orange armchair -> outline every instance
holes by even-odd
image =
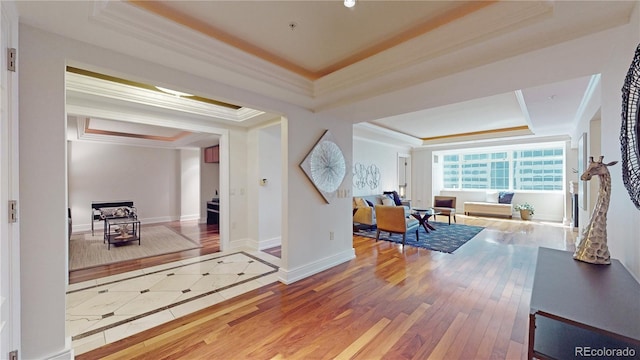
[[[375,208],[377,223],[376,241],[379,241],[379,236],[381,231],[392,233],[402,234],[403,238],[402,241],[403,247],[406,242],[406,233],[415,230],[416,232],[416,239],[419,240],[418,230],[419,228],[419,223],[416,219],[405,217],[405,211],[403,207],[399,206],[394,206],[376,205]]]

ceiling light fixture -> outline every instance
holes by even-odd
[[[195,95],[187,93],[186,93],[170,89],[157,86],[155,86],[156,88],[157,89],[165,93],[180,97],[190,97]]]
[[[356,2],[356,0],[344,0],[344,6],[348,8],[351,8],[355,6]]]

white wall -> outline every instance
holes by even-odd
[[[588,156],[593,156],[596,161],[597,161],[602,151],[601,144],[601,121],[598,117],[589,122],[589,133]],[[588,209],[593,209],[597,200],[599,189],[600,184],[599,179],[595,178],[589,181],[588,192]],[[587,217],[584,222],[585,224],[590,220]]]
[[[254,180],[266,179],[266,184],[259,186],[258,193],[258,205],[260,212],[258,215],[258,249],[264,249],[275,246],[281,245],[282,225],[282,160],[281,137],[281,127],[279,124],[261,129],[258,134],[258,178]]]
[[[432,156],[432,150],[427,148],[413,149],[411,158],[412,164],[412,183],[414,184],[412,192],[412,206],[420,208],[433,206],[432,205],[433,193],[433,186],[439,187],[436,179],[434,184],[433,175],[434,166]],[[437,170],[438,164],[435,164]]]
[[[288,150],[282,139],[282,133],[283,129],[280,118],[260,126],[250,129],[248,133],[248,148],[250,155],[248,161],[249,167],[248,176],[249,180],[247,190],[248,198],[253,200],[255,205],[250,207],[248,217],[257,223],[257,227],[250,228],[248,246],[254,249],[265,249],[282,244],[283,217],[282,212],[283,191],[287,190],[283,186],[283,152]],[[261,184],[261,179],[266,179],[266,184]]]
[[[249,157],[248,151],[247,130],[230,130],[229,135],[229,150],[230,154],[228,179],[229,183],[229,215],[224,210],[223,198],[221,198],[221,225],[223,216],[230,216],[230,239],[232,248],[243,248],[250,240],[249,235],[250,229],[257,227],[255,220],[246,215],[250,206],[249,201],[253,201],[251,206],[255,206],[255,199],[250,199],[247,195],[248,181],[247,183],[249,167],[247,166]],[[226,175],[221,172],[220,177]]]
[[[201,171],[200,158],[200,149],[179,149],[180,157],[180,197],[181,201],[180,206],[180,220],[198,220],[200,217],[200,175]]]
[[[575,186],[574,192],[578,192],[579,178],[578,180],[579,175],[577,172],[578,152],[577,148],[571,148],[570,142],[565,148],[566,153],[565,160],[566,158],[565,169],[567,184],[567,198],[565,203],[567,224],[573,226],[574,222],[573,203],[573,195],[570,191],[570,183],[573,182]],[[578,222],[583,221],[578,213]]]
[[[19,119],[20,222],[21,272],[21,357],[27,359],[41,359],[66,352],[71,353],[65,338],[65,292],[67,281],[68,245],[66,225],[67,194],[66,127],[64,72],[66,63],[62,50],[53,44],[33,39],[21,24],[20,28]]]
[[[72,211],[74,231],[85,231],[90,229],[91,207],[92,201],[105,201],[132,200],[142,223],[151,223],[178,220],[183,216],[182,209],[193,211],[188,215],[194,216],[193,205],[197,206],[198,192],[190,189],[191,176],[198,174],[197,162],[193,162],[193,151],[188,152],[177,150],[87,142],[72,141],[68,143],[69,162],[68,166],[69,202]],[[182,193],[181,179],[187,181],[184,185],[187,192]],[[199,213],[196,207],[195,216]],[[185,162],[181,163],[182,158]]]
[[[621,110],[621,90],[625,77],[634,55],[636,48],[640,42],[640,7],[637,3],[629,25],[619,29],[609,46],[600,50],[610,54],[618,54],[618,56],[610,56],[606,65],[602,72],[601,146],[602,154],[606,162],[621,160],[620,144]],[[608,214],[608,243],[612,257],[618,259],[635,274],[636,278],[640,280],[640,241],[638,241],[640,232],[640,210],[634,206],[622,181],[621,162],[609,168],[612,180],[611,199]]]
[[[353,161],[351,165],[352,173],[356,164],[360,164],[367,168],[373,165],[379,170],[380,177],[379,182],[377,187],[373,187],[368,184],[364,184],[364,186],[358,186],[356,177],[354,176],[352,184],[353,192],[353,196],[361,196],[377,194],[381,194],[385,191],[399,190],[398,183],[398,154],[405,154],[409,153],[409,148],[387,144],[376,140],[371,140],[361,137],[357,137],[353,139]],[[411,183],[411,188],[415,188],[419,184]],[[408,193],[407,198],[411,199],[411,193]]]
[[[18,218],[18,223],[3,221],[0,225],[0,295],[2,302],[0,309],[0,316],[3,320],[2,329],[0,333],[0,351],[4,352],[9,350],[20,349],[21,336],[20,246],[20,224]],[[15,72],[3,71],[0,75],[0,128],[0,203],[7,204],[11,200],[19,199],[19,119],[19,99],[18,88],[20,67],[18,66]],[[19,48],[18,31],[18,16],[14,2],[2,1],[0,5],[0,49]],[[0,218],[8,219],[9,215],[9,207],[0,208]]]
[[[355,257],[352,234],[352,218],[351,175],[349,170],[338,190],[342,197],[335,197],[328,205],[301,169],[300,164],[326,130],[330,130],[336,143],[341,149],[348,165],[352,160],[352,124],[346,121],[323,116],[301,109],[290,108],[282,124],[282,140],[286,147],[283,151],[283,190],[283,202],[282,265],[278,274],[282,282],[290,283],[349,260]],[[334,238],[329,237],[333,232]]]

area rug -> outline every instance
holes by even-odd
[[[419,241],[416,241],[416,235],[414,230],[406,234],[406,245],[423,248],[446,253],[452,253],[484,229],[483,227],[458,224],[451,224],[440,222],[428,222],[437,230],[431,230],[427,234],[421,225],[419,229]],[[396,243],[402,243],[402,234],[391,234],[382,231],[379,239]],[[356,235],[373,238],[376,239],[376,229],[371,230],[364,230],[353,232]]]
[[[142,244],[138,245],[138,241],[133,241],[128,243],[116,245],[112,244],[110,250],[107,249],[107,244],[103,242],[103,236],[102,231],[96,231],[92,237],[91,233],[77,234],[72,234],[69,247],[69,270],[76,270],[123,261],[136,259],[192,249],[201,247],[202,246],[187,238],[164,226],[143,226],[140,230]]]

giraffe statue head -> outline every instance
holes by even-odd
[[[596,175],[596,176],[608,174],[609,172],[607,167],[617,164],[618,161],[613,161],[606,164],[602,162],[603,156],[601,155],[598,161],[594,161],[592,156],[589,157],[589,164],[587,168],[580,178],[583,181],[587,181],[591,180],[592,176]]]

